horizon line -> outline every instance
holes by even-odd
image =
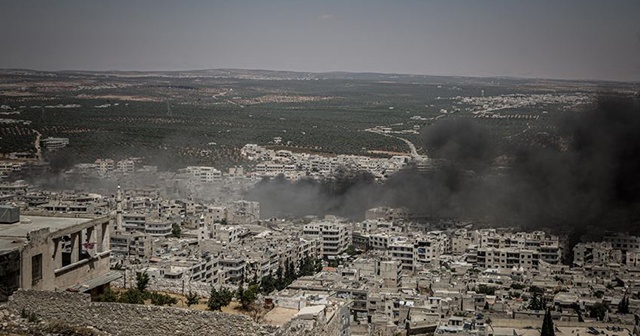
[[[49,70],[29,68],[8,68],[0,67],[0,71],[25,71],[54,73],[71,72],[112,73],[123,73],[127,72],[140,73],[168,72],[172,73],[185,72],[220,71],[254,71],[277,72],[286,72],[302,74],[363,74],[408,76],[429,77],[465,78],[492,79],[535,80],[585,82],[603,82],[633,84],[640,84],[640,79],[636,80],[593,79],[575,78],[558,78],[517,76],[503,75],[442,75],[409,73],[384,72],[368,71],[347,71],[343,70],[321,71],[308,71],[255,68],[237,68],[233,67],[225,68],[177,69],[167,70],[121,70],[67,69]]]

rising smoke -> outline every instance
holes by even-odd
[[[526,144],[500,150],[488,129],[469,119],[453,119],[441,120],[426,128],[421,135],[421,145],[436,164],[427,169],[409,168],[393,175],[382,184],[375,183],[373,177],[365,173],[341,171],[333,178],[320,181],[305,179],[293,182],[280,178],[261,181],[246,197],[261,202],[263,217],[335,214],[361,220],[366,209],[382,205],[408,208],[411,212],[434,218],[464,218],[503,224],[508,223],[530,227],[581,228],[591,225],[618,230],[635,231],[640,221],[640,105],[638,98],[600,97],[597,102],[580,112],[573,112],[557,125],[557,140],[546,146],[533,146]],[[506,167],[498,167],[501,161],[507,161]]]

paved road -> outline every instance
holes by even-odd
[[[41,133],[34,129],[31,130],[36,134],[36,138],[34,142],[34,146],[36,150],[36,158],[40,161],[42,161],[42,152],[40,140],[41,138]]]
[[[366,129],[366,131],[381,135],[398,139],[404,142],[409,146],[410,150],[410,155],[411,153],[412,158],[416,158],[420,157],[420,156],[417,152],[416,148],[414,144],[408,140],[401,137],[390,134],[385,133],[371,129]]]

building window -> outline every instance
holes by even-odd
[[[32,283],[35,284],[40,280],[42,279],[42,254],[38,254],[33,256],[32,257]]]

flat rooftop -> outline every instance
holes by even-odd
[[[97,219],[95,218],[63,217],[21,215],[20,222],[12,224],[0,224],[0,251],[12,250],[24,245],[27,241],[27,237],[28,233],[34,230],[38,230],[44,228],[49,228],[50,232],[53,233],[87,223]]]

